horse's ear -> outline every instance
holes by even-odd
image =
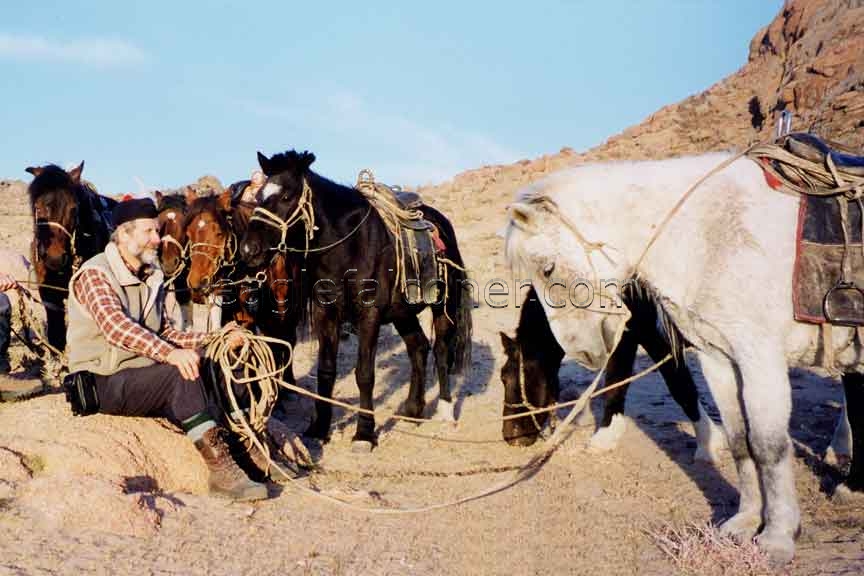
[[[258,151],[257,153],[257,157],[259,165],[262,171],[268,177],[272,175],[270,171],[270,161],[265,155]]]
[[[195,201],[197,199],[197,195],[195,191],[192,187],[187,185],[184,191],[184,195],[186,200],[187,206],[191,206]]]
[[[528,231],[535,229],[538,216],[536,210],[532,207],[525,204],[517,202],[510,205],[508,210],[511,223],[521,229]]]
[[[81,175],[83,171],[84,165],[84,160],[79,165],[68,172],[68,174],[75,185],[80,184],[81,180]]]
[[[26,172],[31,174],[35,177],[37,177],[43,173],[44,169],[43,167],[27,167],[25,170]]]
[[[163,194],[158,190],[154,191],[154,195],[157,205],[161,203],[163,199]]]
[[[502,345],[507,356],[509,357],[515,354],[517,347],[517,343],[514,339],[510,337],[504,332],[500,331],[499,333],[501,340]]]
[[[221,210],[225,212],[230,212],[232,207],[232,193],[230,187],[223,190],[218,197],[218,204]]]
[[[312,153],[307,151],[303,151],[305,152],[300,156],[300,163],[302,167],[304,172],[308,170],[312,163],[316,160],[316,156]]]

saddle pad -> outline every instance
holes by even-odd
[[[793,303],[795,320],[812,323],[827,323],[824,307],[826,294],[841,280],[841,268],[844,249],[844,242],[840,216],[840,208],[836,198],[828,197],[803,196],[800,200],[799,214],[796,238],[796,255],[793,276]],[[864,252],[862,246],[862,213],[859,203],[852,201],[848,203],[849,260],[852,280],[857,287],[864,287]],[[856,295],[835,292],[831,302],[845,312],[844,316],[864,318],[861,298]]]
[[[438,302],[441,296],[439,292],[443,279],[439,277],[439,273],[437,257],[437,246],[433,239],[431,224],[427,223],[427,228],[422,230],[407,228],[401,228],[403,252],[403,267],[406,282],[404,299],[410,304],[429,303]]]

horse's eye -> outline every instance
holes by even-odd
[[[555,264],[554,262],[550,262],[545,265],[542,271],[543,275],[546,279],[550,278],[555,269]]]

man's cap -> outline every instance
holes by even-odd
[[[112,212],[112,219],[115,228],[127,222],[139,219],[154,219],[158,217],[158,212],[154,203],[151,198],[135,198],[117,203]]]

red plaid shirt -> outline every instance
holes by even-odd
[[[171,327],[167,317],[163,314],[161,331],[157,334],[129,317],[123,308],[119,298],[112,288],[104,272],[91,268],[83,271],[74,282],[73,288],[75,297],[85,307],[97,324],[108,342],[120,348],[152,359],[158,362],[165,363],[169,354],[177,347],[190,349],[199,347],[207,334],[199,332],[182,332]]]

